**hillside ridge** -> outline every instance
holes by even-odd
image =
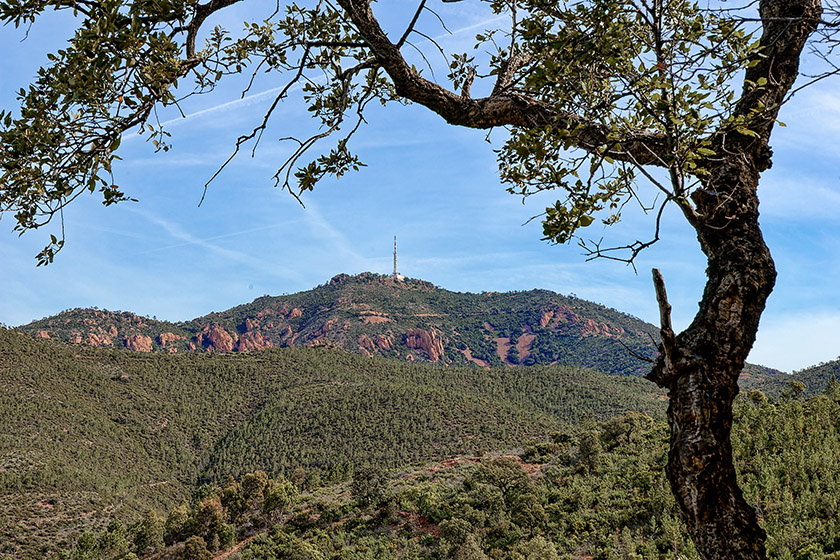
[[[364,273],[357,275],[340,274],[310,290],[282,296],[262,296],[248,303],[183,322],[160,321],[128,312],[115,312],[98,309],[73,309],[16,328],[37,337],[102,347],[125,348],[140,352],[197,353],[247,352],[275,347],[304,346],[334,346],[362,354],[449,365],[509,366],[524,365],[578,365],[616,374],[644,375],[649,365],[632,355],[655,356],[656,326],[599,304],[545,290],[471,293],[451,292],[419,279],[396,280],[389,276]]]

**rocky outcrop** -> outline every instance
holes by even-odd
[[[259,331],[254,330],[242,334],[239,339],[237,346],[237,350],[240,352],[245,352],[269,348],[273,346],[269,341],[264,339],[263,334]]]
[[[291,327],[290,326],[286,326],[280,333],[280,342],[285,344],[287,340],[293,335],[293,331]]]
[[[544,310],[541,314],[539,320],[539,327],[544,328],[549,325],[554,316],[554,310]]]
[[[289,313],[287,317],[289,319],[294,319],[298,318],[302,316],[302,312],[301,310],[297,308],[293,308]]]
[[[598,336],[602,336],[608,338],[613,338],[618,339],[625,333],[624,329],[620,327],[615,327],[605,322],[598,323],[591,319],[587,319],[581,323],[581,337]]]
[[[436,331],[428,331],[420,329],[409,329],[405,335],[405,343],[409,348],[421,350],[426,353],[431,362],[437,362],[443,354],[443,343],[439,335]]]
[[[389,322],[392,320],[384,313],[373,311],[365,311],[360,314],[360,318],[364,323],[371,324],[376,324]]]
[[[361,350],[367,352],[380,352],[384,350],[392,350],[392,343],[390,338],[381,334],[375,334],[372,338],[365,334],[362,334],[357,341],[359,344]]]
[[[113,342],[112,338],[104,334],[102,334],[91,331],[87,333],[85,343],[91,346],[103,347],[106,346],[113,346]]]
[[[210,350],[214,350],[221,353],[231,352],[235,349],[236,344],[232,336],[224,329],[216,325],[206,325],[199,336],[199,343],[205,346]]]
[[[50,339],[50,335],[47,331],[43,330],[36,332],[36,337],[39,338],[46,339]]]
[[[166,348],[171,343],[176,341],[185,339],[185,337],[169,332],[163,332],[158,337],[158,341],[162,348]]]
[[[152,340],[149,336],[141,334],[134,334],[126,337],[124,341],[125,347],[133,351],[146,352],[152,352]]]
[[[361,349],[365,352],[365,350],[370,351],[374,350],[375,345],[372,339],[365,334],[362,334],[357,340]]]
[[[392,350],[392,341],[390,337],[381,334],[377,334],[373,336],[373,340],[377,347],[383,350]]]

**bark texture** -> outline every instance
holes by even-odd
[[[762,77],[767,80],[767,88],[746,88],[738,109],[745,116],[760,103],[769,108],[748,125],[758,136],[749,136],[733,131],[722,131],[715,136],[715,151],[726,156],[706,161],[711,173],[692,197],[697,218],[691,221],[708,261],[707,281],[697,315],[690,326],[674,338],[666,333],[669,327],[664,320],[661,353],[648,378],[670,391],[668,415],[671,437],[667,475],[694,543],[704,559],[766,559],[765,532],[759,525],[753,508],[747,504],[737,484],[730,439],[733,416],[732,403],[738,392],[737,380],[756,335],[761,314],[775,283],[776,270],[760,229],[757,191],[760,172],[770,166],[769,138],[778,109],[797,77],[800,55],[822,12],[818,0],[763,0],[759,6],[764,25],[760,62],[748,70],[746,79],[756,83]],[[660,308],[667,309],[664,297],[660,297]]]

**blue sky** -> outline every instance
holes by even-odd
[[[337,181],[328,179],[304,197],[304,209],[287,193],[272,187],[271,176],[291,147],[276,139],[313,129],[299,103],[282,104],[254,158],[243,153],[211,184],[202,207],[198,207],[203,185],[230,152],[237,135],[249,131],[263,114],[278,84],[269,76],[258,82],[243,101],[235,84],[184,104],[185,120],[174,111],[163,112],[174,148],[159,155],[142,138],[130,133],[123,138],[116,182],[140,202],[105,208],[93,197],[82,197],[65,212],[67,246],[51,266],[36,268],[34,256],[44,245],[50,231],[13,234],[11,215],[0,222],[0,321],[12,327],[71,308],[95,306],[180,321],[238,305],[265,294],[276,295],[310,289],[339,273],[390,272],[393,235],[399,236],[400,272],[454,291],[501,291],[543,288],[592,300],[656,323],[658,316],[649,269],[663,269],[676,326],[686,326],[696,311],[704,280],[704,261],[692,232],[674,211],[666,216],[662,241],[638,258],[638,274],[620,262],[586,262],[576,245],[554,246],[542,242],[539,221],[524,224],[552,201],[549,196],[522,200],[506,193],[498,179],[493,151],[504,140],[503,130],[492,133],[488,144],[484,132],[453,128],[422,108],[394,106],[371,112],[353,147],[368,166]],[[761,178],[762,225],[780,273],[764,317],[751,361],[790,371],[840,356],[840,298],[837,280],[840,269],[840,96],[831,81],[798,93],[780,116],[789,126],[776,130],[772,144],[775,151],[774,166]],[[0,29],[0,105],[14,107],[14,94],[68,35],[66,18],[51,14],[32,28],[23,43],[23,31],[8,26]],[[454,35],[441,37],[443,46],[458,53],[467,49],[489,15],[457,2],[440,7]],[[623,243],[649,234],[653,223],[640,214],[608,230],[593,224],[586,233]],[[250,14],[238,9],[225,15],[234,30]],[[399,3],[393,3],[384,21],[400,25]],[[430,21],[427,28],[438,36],[444,33]]]

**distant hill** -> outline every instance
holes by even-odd
[[[364,463],[392,467],[500,448],[577,424],[584,418],[600,420],[631,409],[661,417],[667,401],[652,383],[632,377],[615,377],[577,367],[549,366],[491,369],[453,366],[448,368],[351,353],[335,348],[278,348],[242,354],[147,353],[42,340],[11,330],[0,329],[0,536],[0,557],[43,558],[54,543],[65,541],[87,528],[100,529],[112,518],[132,521],[150,507],[167,508],[188,495],[198,481],[218,482],[259,469],[288,475],[297,467],[319,472],[324,480],[341,480],[352,466]]]
[[[126,313],[92,309],[74,309],[18,328],[39,337],[104,347],[125,348],[146,352],[243,352],[274,347],[303,346],[333,346],[357,353],[449,365],[511,366],[516,365],[575,365],[621,375],[644,375],[649,364],[632,355],[655,356],[656,327],[626,314],[591,302],[545,290],[502,293],[461,293],[445,290],[418,279],[394,280],[387,276],[366,273],[355,276],[337,275],[324,285],[292,295],[258,298],[253,302],[184,322],[170,323]]]
[[[818,364],[795,372],[790,376],[792,380],[801,382],[805,387],[805,393],[810,394],[817,393],[823,390],[833,378],[840,380],[840,357],[839,359]]]

